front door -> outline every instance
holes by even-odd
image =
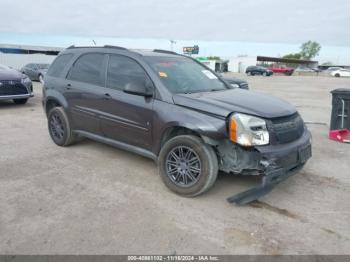
[[[152,134],[153,98],[130,94],[123,92],[126,85],[132,82],[144,83],[150,81],[149,77],[141,65],[131,58],[121,55],[110,54],[108,62],[106,86],[102,100],[99,104],[101,127],[102,134],[108,138],[146,149],[150,149],[152,144]]]

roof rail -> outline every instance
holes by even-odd
[[[123,50],[128,50],[128,49],[123,47],[110,45],[104,45],[105,48],[113,48]]]
[[[66,49],[82,48],[100,48],[102,47],[100,46],[78,46],[72,45],[70,46]],[[105,45],[101,48],[112,48],[123,50],[129,50],[123,47],[116,46],[110,45]]]
[[[154,49],[153,52],[164,53],[170,54],[179,55],[178,53],[172,51],[159,49]]]

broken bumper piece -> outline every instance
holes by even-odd
[[[276,169],[269,171],[263,176],[262,183],[258,186],[230,197],[226,200],[230,203],[235,203],[239,205],[243,205],[251,202],[258,199],[271,191],[276,185],[285,180],[289,177],[299,172],[303,168],[304,164],[301,164],[293,169],[288,171],[282,168]]]

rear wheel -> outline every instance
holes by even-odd
[[[182,135],[171,139],[165,144],[161,150],[159,157],[159,170],[162,180],[169,189],[178,194],[187,197],[193,197],[201,194],[210,189],[216,180],[218,172],[218,162],[217,157],[213,149],[208,145],[204,144],[200,138],[192,135]]]
[[[340,77],[340,75],[341,74],[337,73],[336,72],[335,77]]]
[[[50,135],[55,144],[59,145],[60,146],[67,146],[75,142],[77,137],[72,132],[68,118],[65,112],[62,107],[53,107],[48,114],[48,127]]]
[[[15,99],[12,101],[16,104],[23,104],[27,103],[28,99],[29,98],[26,98],[22,99]]]

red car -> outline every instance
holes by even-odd
[[[291,68],[283,66],[273,66],[269,68],[273,73],[280,73],[282,74],[289,75],[289,76],[293,74],[294,70],[294,68]]]

